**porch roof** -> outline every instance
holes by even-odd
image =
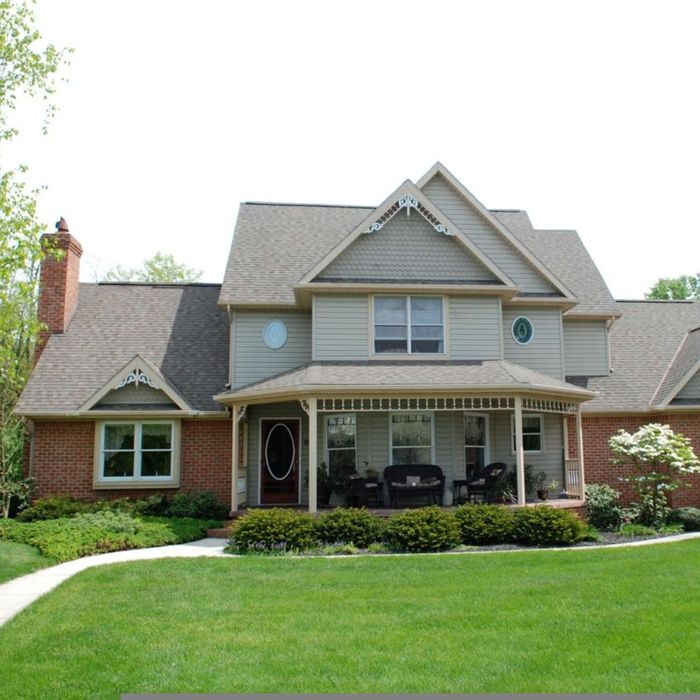
[[[595,397],[595,393],[513,363],[502,360],[476,361],[424,361],[395,360],[389,361],[341,362],[313,362],[267,379],[214,396],[220,403],[255,403],[310,395],[323,396],[408,394],[467,394],[477,392],[481,395],[535,395],[565,398],[572,401],[585,401]]]

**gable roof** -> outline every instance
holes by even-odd
[[[376,208],[317,262],[299,281],[299,285],[309,284],[358,239],[362,235],[381,235],[381,230],[390,219],[405,208],[408,215],[414,209],[430,223],[439,234],[450,236],[482,264],[485,269],[505,286],[514,287],[513,281],[474,245],[446,215],[422,192],[407,179]]]
[[[583,412],[642,413],[658,408],[655,397],[658,389],[678,355],[678,349],[687,337],[689,329],[697,327],[700,323],[700,302],[674,301],[616,301],[623,315],[612,324],[609,335],[610,340],[612,375],[605,377],[566,377],[568,381],[598,392],[598,397],[583,405]]]
[[[660,406],[667,406],[700,369],[700,328],[694,328],[687,333],[680,344],[676,353],[659,385],[652,402]]]
[[[578,304],[564,313],[568,317],[603,316],[620,317],[621,311],[604,280],[576,231],[570,230],[546,230],[534,229],[526,211],[494,210],[493,214],[539,259],[560,278],[567,280],[568,287],[576,297]]]
[[[78,412],[95,393],[96,387],[103,387],[137,356],[147,360],[194,411],[222,411],[221,407],[211,397],[224,389],[228,378],[228,321],[225,311],[217,306],[220,285],[81,284],[76,312],[66,332],[51,336],[18,403],[17,413],[27,415],[64,414]]]
[[[527,247],[522,245],[519,239],[490,211],[441,163],[437,161],[418,181],[418,186],[421,190],[428,182],[438,175],[442,177],[484,220],[514,248],[559,292],[566,298],[575,298],[570,289],[539,260],[531,252]]]

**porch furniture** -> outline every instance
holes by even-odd
[[[351,474],[346,477],[346,487],[345,506],[363,507],[367,505],[367,480],[356,474]]]
[[[435,465],[392,465],[384,468],[384,480],[387,486],[390,507],[397,508],[399,499],[405,501],[413,501],[426,499],[428,504],[442,505],[445,479],[442,469]]]
[[[468,488],[470,481],[467,479],[462,479],[460,480],[453,480],[452,484],[453,486],[453,504],[457,505],[458,504],[466,502],[469,500],[468,492]],[[466,495],[462,497],[462,489],[466,489]]]
[[[495,494],[495,488],[508,469],[507,464],[496,462],[490,464],[483,468],[477,479],[468,482],[467,487],[467,500],[470,501],[476,496],[481,496],[483,501],[489,503],[493,502]]]
[[[384,499],[383,495],[384,491],[384,485],[382,481],[366,480],[366,489],[367,505],[381,507],[384,503]]]

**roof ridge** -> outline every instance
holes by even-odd
[[[620,303],[645,303],[654,304],[658,303],[661,304],[676,303],[681,304],[693,304],[697,302],[697,300],[691,299],[684,299],[680,300],[676,299],[615,299],[615,302]]]
[[[372,210],[376,208],[376,207],[368,205],[356,205],[334,204],[312,203],[276,202],[255,201],[245,201],[241,204],[256,206],[286,206],[295,207],[334,208],[357,209],[367,209]]]

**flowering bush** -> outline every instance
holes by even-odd
[[[668,425],[648,424],[631,434],[622,429],[609,439],[609,446],[615,456],[612,461],[617,464],[631,464],[634,470],[630,476],[622,477],[623,481],[629,482],[638,494],[645,507],[643,517],[647,525],[660,526],[666,520],[666,495],[683,485],[683,476],[700,472],[700,463],[692,448],[690,441],[682,435],[673,431]]]

